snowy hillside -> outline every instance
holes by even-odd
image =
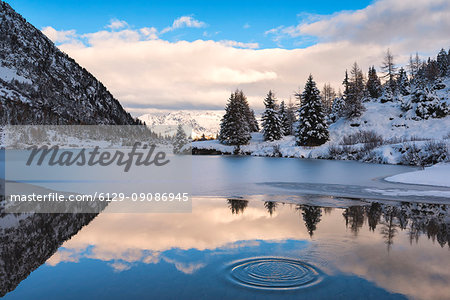
[[[122,107],[120,103],[111,95],[104,85],[85,69],[79,65],[71,58],[57,48],[44,34],[29,23],[6,3],[0,0],[0,124],[133,124],[134,120]]]
[[[176,125],[180,124],[188,126],[192,128],[194,138],[199,137],[203,134],[206,136],[215,136],[218,134],[220,127],[220,121],[225,111],[219,110],[179,110],[181,111],[165,112],[158,112],[150,114],[146,114],[139,117],[141,121],[145,122],[148,126],[152,127],[160,125]]]
[[[382,103],[377,99],[363,103],[365,110],[360,117],[352,119],[341,118],[329,126],[330,140],[326,143],[318,147],[308,147],[296,146],[295,136],[287,136],[278,141],[268,142],[263,141],[262,133],[253,133],[250,144],[240,146],[240,153],[257,156],[272,156],[333,159],[356,160],[379,163],[398,164],[430,164],[448,160],[448,149],[450,145],[450,114],[443,118],[418,119],[410,111],[406,112],[401,106],[411,100],[412,95],[400,97],[393,102]],[[236,146],[222,145],[218,140],[193,142],[193,153],[222,153],[229,154],[234,153]],[[440,101],[450,104],[450,78],[447,77],[442,83],[442,87],[435,92]],[[357,136],[374,134],[375,140],[373,145],[365,144],[359,141]],[[410,161],[415,158],[418,161]]]

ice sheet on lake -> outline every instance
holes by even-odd
[[[387,196],[415,196],[436,197],[441,197],[450,198],[450,191],[441,191],[431,190],[427,191],[409,190],[400,190],[396,189],[390,190],[368,189],[365,190],[371,193],[376,193]]]
[[[415,184],[430,185],[437,186],[450,187],[450,163],[443,163],[429,167],[424,170],[417,171],[399,174],[384,179],[390,182],[394,182],[411,184]]]

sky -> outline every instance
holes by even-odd
[[[390,48],[398,65],[406,64],[410,54],[417,52],[424,58],[435,55],[439,49],[450,47],[450,0],[311,1],[270,1],[264,0],[230,1],[84,1],[76,0],[56,1],[9,0],[10,5],[36,27],[41,30],[61,49],[101,80],[128,111],[137,116],[160,109],[223,109],[231,92],[238,88],[243,90],[254,109],[261,109],[264,97],[271,88],[280,100],[295,100],[293,95],[304,86],[307,77],[311,72],[320,87],[329,82],[338,90],[344,73],[356,60],[365,72],[373,64],[379,71],[384,52]]]

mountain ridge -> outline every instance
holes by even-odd
[[[206,136],[214,137],[218,134],[220,127],[220,121],[223,116],[224,112],[223,110],[180,110],[178,111],[163,112],[146,114],[139,117],[141,121],[145,122],[147,126],[152,127],[162,125],[176,125],[180,124],[185,126],[189,126],[192,130],[192,137],[200,137],[203,133]]]
[[[0,0],[0,125],[11,124],[42,124],[67,125],[71,124],[92,125],[98,124],[117,125],[130,125],[138,123],[122,106],[99,80],[74,60],[60,50],[39,30],[29,23],[7,3]]]

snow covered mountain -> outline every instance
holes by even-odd
[[[181,124],[192,128],[193,137],[200,137],[203,133],[206,136],[214,136],[219,133],[220,125],[220,121],[223,116],[224,112],[223,110],[212,110],[208,111],[204,110],[180,110],[182,111],[164,112],[158,112],[150,114],[146,114],[139,117],[139,119],[151,127],[161,125],[176,125]]]
[[[59,50],[44,34],[29,23],[20,15],[13,10],[10,5],[0,0],[0,124],[135,124],[134,120],[129,113],[125,112],[121,105],[96,78],[67,55]]]

